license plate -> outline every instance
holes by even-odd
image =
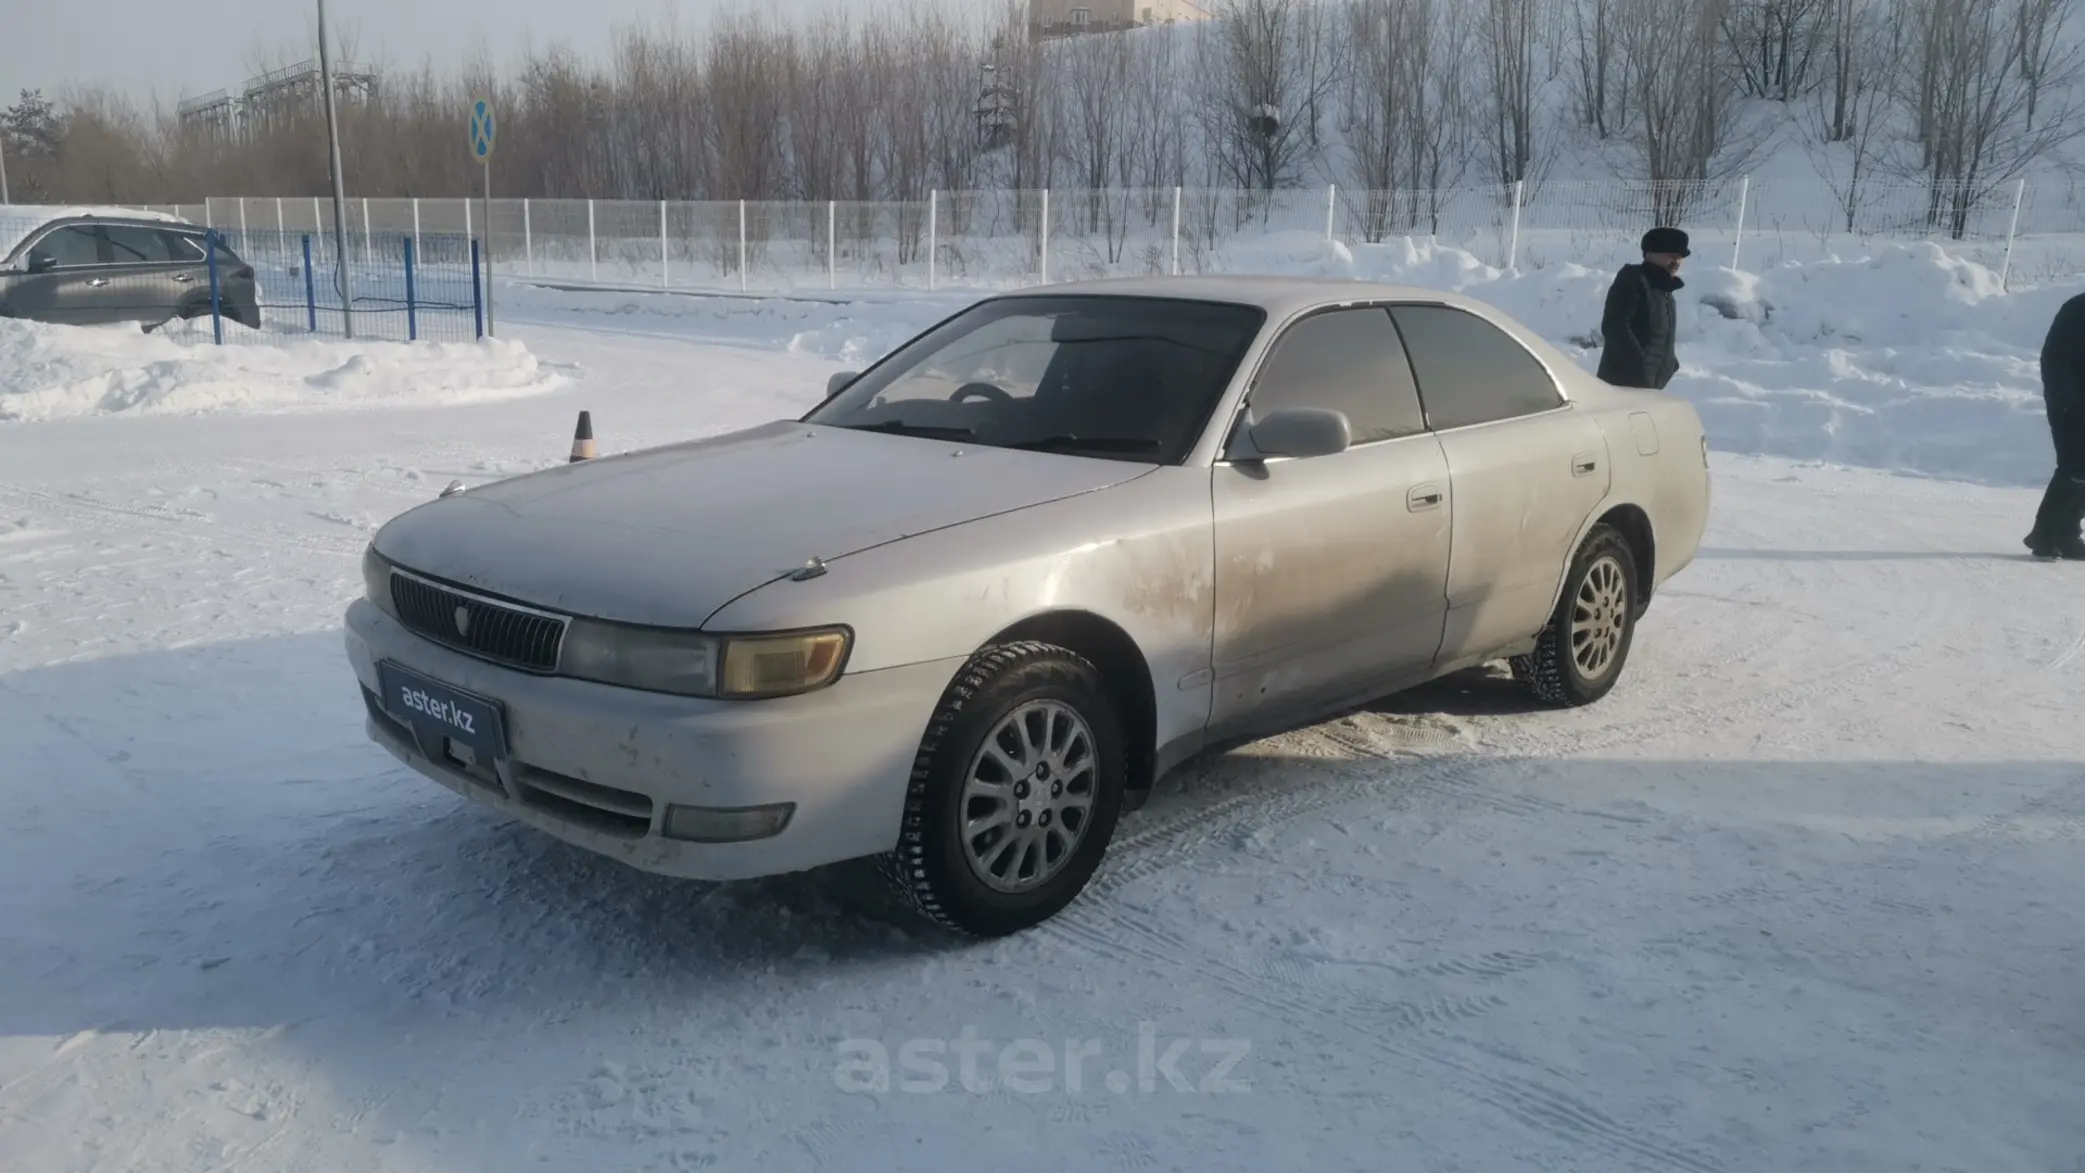
[[[468,748],[476,761],[488,761],[504,754],[503,710],[498,702],[455,688],[388,662],[380,662],[377,666],[384,707],[419,730]]]

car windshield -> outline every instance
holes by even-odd
[[[1248,306],[1139,297],[1042,295],[985,301],[906,345],[804,418],[805,422],[979,444],[1162,464],[1178,463],[1192,449],[1241,359],[1265,321],[1264,311]]]

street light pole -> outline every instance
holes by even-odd
[[[324,0],[316,0],[317,7],[320,68],[328,133],[334,212],[334,235],[336,251],[336,269],[343,317],[344,337],[353,339],[351,280],[349,274],[345,227],[345,207],[344,184],[333,78],[331,69]]]
[[[5,148],[6,144],[4,134],[0,134],[0,205],[11,203],[9,195],[5,159]]]

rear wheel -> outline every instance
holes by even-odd
[[[887,877],[920,912],[949,928],[979,937],[1017,933],[1054,916],[1082,892],[1101,862],[1120,812],[1126,769],[1123,730],[1106,686],[1092,663],[1066,649],[1038,642],[989,647],[972,658],[947,689],[918,751],[908,791],[899,845],[883,862]]]
[[[1509,661],[1515,677],[1545,704],[1567,707],[1591,704],[1603,698],[1616,684],[1627,661],[1639,608],[1637,564],[1631,547],[1619,531],[1605,524],[1594,527],[1572,562],[1558,605],[1532,653]]]

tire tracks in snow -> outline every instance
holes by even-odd
[[[1272,1017],[1286,1032],[1311,1039],[1329,1050],[1351,1055],[1359,1047],[1416,1070],[1422,1077],[1445,1084],[1552,1139],[1598,1149],[1611,1158],[1664,1172],[1719,1173],[1722,1167],[1711,1158],[1647,1134],[1542,1079],[1505,1072],[1456,1052],[1469,1044],[1454,1034],[1457,1028],[1515,1004],[1511,992],[1489,987],[1535,972],[1557,960],[1515,951],[1496,951],[1441,958],[1423,964],[1366,963],[1404,981],[1431,979],[1464,984],[1468,991],[1435,990],[1418,997],[1388,998],[1318,980],[1298,980],[1304,967],[1292,957],[1276,958],[1255,970],[1195,951],[1193,945],[1147,918],[1106,902],[1083,900],[1038,929],[1046,936],[1114,963],[1135,966],[1173,981],[1186,972]],[[1316,1025],[1328,1012],[1358,1029],[1333,1036]]]
[[[75,493],[55,493],[0,483],[0,504],[29,510],[81,532],[124,535],[149,532],[178,535],[200,546],[238,545],[330,557],[358,557],[367,538],[333,538],[282,526],[244,522],[225,522],[211,514],[164,506],[135,506],[101,501]]]

